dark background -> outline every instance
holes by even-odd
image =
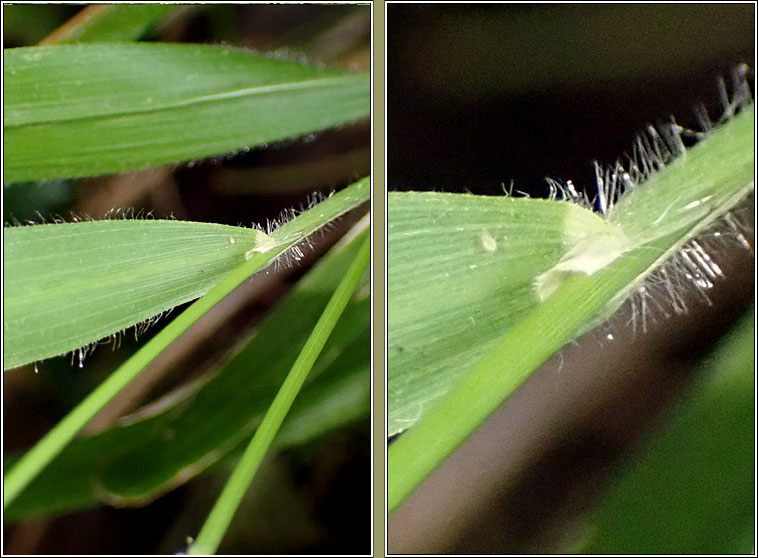
[[[557,4],[466,4],[389,4],[387,41],[388,125],[388,178],[390,190],[468,191],[484,194],[502,194],[501,184],[514,180],[515,188],[538,195],[545,190],[544,177],[571,179],[577,184],[592,185],[592,160],[610,163],[631,147],[634,137],[647,125],[674,115],[682,125],[697,126],[692,110],[702,100],[716,116],[720,112],[716,85],[719,75],[728,79],[733,68],[740,63],[754,64],[754,9],[753,5]]]

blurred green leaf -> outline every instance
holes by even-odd
[[[3,215],[5,223],[35,223],[39,221],[41,215],[50,215],[62,212],[69,207],[75,196],[74,179],[56,179],[52,180],[25,182],[17,182],[5,184],[3,190]]]
[[[160,19],[176,9],[178,5],[153,3],[149,4],[130,4],[94,5],[85,7],[73,18],[68,21],[40,43],[44,45],[51,44],[78,43],[101,41],[126,41],[139,39]]]
[[[70,5],[54,4],[37,5],[33,4],[13,4],[3,3],[2,7],[3,15],[3,37],[5,45],[32,45],[41,40],[67,19],[75,7]]]
[[[750,312],[704,364],[699,381],[678,404],[668,422],[661,426],[621,475],[616,477],[606,498],[594,516],[587,537],[576,551],[581,554],[680,554],[684,555],[713,554],[748,554],[754,552],[755,522],[755,342],[754,313]]]
[[[16,181],[106,174],[224,154],[367,118],[370,113],[370,76],[305,65],[258,55],[241,49],[205,45],[130,43],[98,43],[10,49],[4,50],[4,181]]]

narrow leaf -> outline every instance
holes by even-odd
[[[580,225],[600,231],[605,226],[599,217],[575,205],[520,198],[409,192],[393,193],[388,196],[388,434],[392,436],[413,425],[427,408],[440,398],[519,319],[539,304],[533,285],[536,275],[558,263],[565,251],[562,222],[570,218]]]
[[[246,345],[212,377],[192,390],[186,388],[124,418],[118,426],[71,442],[6,510],[6,518],[11,520],[60,514],[105,503],[121,506],[141,506],[199,474],[233,452],[252,435],[322,310],[368,232],[364,231],[347,243],[335,247],[310,270],[262,322]],[[368,415],[370,389],[369,346],[370,300],[369,296],[356,296],[349,304],[275,441],[277,447],[302,443],[335,427]],[[16,460],[6,460],[6,468],[10,468]]]
[[[233,269],[244,261],[246,252],[271,240],[258,230],[207,223],[151,220],[108,220],[5,228],[4,232],[5,286],[4,311],[4,369],[66,353],[101,339],[202,295]]]
[[[261,423],[211,511],[196,540],[189,550],[189,554],[204,554],[215,553],[247,489],[294,402],[314,364],[344,311],[367,268],[370,260],[371,239],[366,235],[355,258],[337,286],[289,372],[264,416]]]
[[[38,44],[42,45],[104,41],[119,41],[138,40],[157,21],[178,7],[175,5],[153,3],[149,4],[131,4],[93,5],[82,9],[79,13],[49,35]]]
[[[106,174],[224,154],[369,117],[370,77],[366,74],[349,73],[276,59],[229,47],[183,44],[133,43],[96,43],[10,49],[4,50],[4,181],[17,181]]]

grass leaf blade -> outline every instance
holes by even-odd
[[[153,220],[108,220],[5,228],[4,255],[6,266],[4,310],[5,351],[3,364],[6,369],[76,350],[203,295],[226,275],[245,260],[245,252],[269,239],[258,230],[207,223]]]
[[[312,208],[275,231],[271,236],[276,242],[276,247],[265,253],[258,253],[236,268],[204,296],[194,303],[146,344],[87,397],[16,463],[5,475],[4,508],[8,506],[86,424],[101,409],[164,350],[195,322],[241,283],[258,270],[262,269],[285,251],[317,230],[323,225],[367,201],[370,195],[370,180],[367,176]]]
[[[4,88],[5,96],[4,149],[6,182],[107,174],[225,154],[356,121],[369,116],[370,77],[366,74],[351,73],[270,58],[239,49],[205,45],[144,43],[96,43],[8,49],[4,51]]]

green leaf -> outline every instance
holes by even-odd
[[[444,204],[430,194],[416,199],[415,225],[407,216],[398,220],[392,205],[404,202],[398,193],[389,199],[388,268],[388,408],[396,430],[415,424],[388,451],[388,507],[392,512],[412,490],[548,357],[587,329],[608,318],[648,275],[713,222],[727,214],[754,191],[754,104],[750,106],[621,199],[604,221],[584,209],[553,201],[525,200],[518,202],[488,198],[472,211],[471,196],[450,196]],[[475,328],[470,352],[459,358],[453,338]],[[504,228],[493,231],[494,219],[486,216],[488,205],[501,214]],[[545,203],[555,206],[554,222],[546,222]],[[460,218],[450,216],[450,204],[459,204]],[[470,301],[478,295],[468,292],[481,288],[484,292],[474,306]],[[530,254],[523,243],[529,234],[533,249]],[[421,381],[433,387],[422,393]],[[411,403],[401,416],[395,410],[406,406]],[[556,242],[563,246],[556,254]],[[463,296],[463,305],[454,301]],[[482,344],[473,338],[482,335]]]
[[[276,229],[271,236],[274,246],[264,253],[256,253],[229,273],[205,295],[190,306],[134,354],[70,412],[49,432],[26,453],[4,476],[4,509],[8,507],[24,489],[99,411],[186,330],[252,274],[265,267],[281,254],[327,223],[368,200],[370,192],[370,181],[368,177],[351,185]]]
[[[202,295],[244,262],[254,264],[251,273],[263,268],[284,251],[333,219],[367,200],[371,182],[365,178],[318,205],[319,212],[306,211],[268,236],[258,230],[207,223],[151,220],[118,220],[12,227],[4,229],[5,292],[3,325],[5,338],[4,369],[77,350]],[[267,256],[256,263],[249,257],[255,254]]]
[[[4,309],[5,369],[68,352],[87,345],[202,295],[245,259],[245,253],[255,246],[265,244],[271,240],[261,231],[208,223],[150,220],[109,220],[5,228],[4,244],[6,269]]]
[[[593,518],[587,537],[574,552],[581,554],[748,554],[753,552],[755,529],[755,478],[754,474],[755,426],[755,365],[754,352],[755,342],[754,313],[750,312],[704,365],[698,382],[672,413],[671,420],[652,437],[624,471],[617,477]]]
[[[365,230],[349,242],[333,248],[297,285],[260,325],[252,338],[219,372],[192,390],[180,391],[122,420],[122,425],[70,443],[6,510],[6,517],[11,520],[62,513],[103,503],[119,505],[142,505],[195,476],[246,442],[255,430],[329,298],[369,230]],[[366,282],[351,301],[322,353],[275,442],[276,447],[301,443],[349,421],[367,416],[369,409],[370,381],[370,301]],[[14,465],[6,459],[6,469]]]
[[[102,41],[125,41],[139,39],[160,19],[175,10],[179,6],[155,3],[149,4],[124,4],[88,6],[42,41],[41,45],[72,43],[80,43]]]
[[[258,55],[241,49],[205,45],[142,43],[98,43],[10,49],[4,50],[4,145],[5,181],[17,181],[106,174],[224,154],[355,121],[370,116],[370,76],[305,65]]]
[[[534,288],[535,277],[558,262],[565,252],[562,223],[569,213],[586,227],[604,227],[599,217],[575,205],[522,198],[455,195],[440,193],[390,192],[388,199],[388,435],[394,435],[413,425],[428,407],[445,394],[456,381],[491,348],[509,328],[539,303]]]

